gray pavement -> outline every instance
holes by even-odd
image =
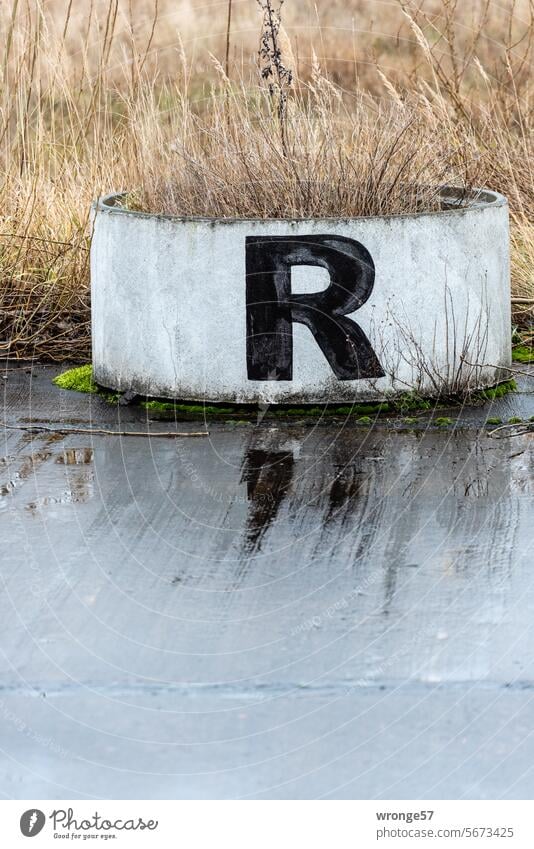
[[[363,427],[347,421],[289,422],[283,420],[154,422],[138,407],[111,407],[96,397],[63,392],[50,385],[55,367],[19,368],[4,373],[2,448],[0,452],[0,529],[2,544],[0,615],[0,792],[7,798],[531,798],[534,792],[534,599],[532,434],[490,439],[485,418],[534,415],[534,379],[523,378],[518,393],[481,408],[452,411],[453,427],[435,428],[429,412],[414,429],[392,420]],[[207,438],[157,439],[52,432],[56,425],[144,430],[210,430]],[[43,425],[52,431],[10,429]]]

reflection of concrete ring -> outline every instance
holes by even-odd
[[[279,403],[336,402],[378,398],[413,390],[429,395],[491,385],[503,377],[499,368],[511,365],[508,212],[506,198],[487,189],[475,192],[469,205],[459,208],[453,189],[442,191],[443,209],[438,212],[356,219],[275,220],[226,220],[168,217],[129,211],[120,206],[121,195],[111,195],[95,203],[91,266],[94,375],[103,386],[155,396],[196,400]],[[282,329],[291,345],[285,348],[285,369],[247,370],[247,353],[250,349],[250,293],[255,291],[250,264],[247,260],[247,244],[304,245],[307,253],[287,250],[270,269],[268,251],[260,272],[269,296],[265,330],[265,356],[273,356]],[[330,286],[319,293],[310,267],[310,285],[305,295],[292,293],[291,268],[310,264],[330,275]],[[335,257],[321,261],[321,249],[344,243],[360,246],[344,272],[335,279]],[[328,341],[313,332],[316,326],[342,335],[350,349],[345,359],[329,362]],[[367,298],[357,298],[357,257],[370,256],[375,267]],[[365,340],[361,362],[358,372],[358,338]],[[374,351],[377,360],[374,370],[365,365]],[[262,344],[251,346],[261,358]],[[262,379],[249,379],[249,374],[262,374]],[[305,321],[298,317],[305,303]]]

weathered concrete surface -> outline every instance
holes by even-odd
[[[163,397],[221,401],[284,403],[342,401],[403,393],[412,389],[431,395],[444,386],[457,388],[458,381],[472,387],[493,384],[500,367],[511,365],[508,210],[504,197],[485,191],[485,201],[469,208],[426,214],[342,220],[260,221],[183,220],[128,212],[101,202],[97,209],[91,255],[93,351],[94,372],[101,385]],[[370,342],[385,376],[368,379],[338,379],[308,326],[295,322],[280,335],[293,337],[293,379],[247,379],[247,336],[260,338],[268,349],[276,334],[259,322],[255,331],[247,325],[246,288],[264,285],[264,275],[246,265],[246,239],[266,237],[304,238],[316,245],[324,237],[340,237],[359,242],[374,262],[374,286],[357,310],[349,313]],[[306,264],[292,267],[290,289],[295,296],[321,291],[329,284],[329,271]],[[340,283],[345,293],[362,273],[352,269]],[[303,246],[291,242],[297,264]],[[271,295],[253,296],[270,303]],[[360,359],[358,343],[351,342]],[[283,288],[277,271],[277,289]],[[311,313],[324,311],[316,306]]]
[[[482,426],[487,416],[534,415],[533,381],[524,380],[521,392],[481,410],[462,409],[455,429],[393,430],[382,424],[368,429],[341,422],[317,425],[209,423],[210,438],[176,440],[52,434],[3,430],[0,472],[0,530],[3,546],[0,605],[0,790],[5,797],[304,798],[531,798],[534,791],[534,624],[532,435],[493,441]],[[60,392],[49,385],[53,369],[6,372],[3,419],[10,425],[48,423],[115,426],[169,430],[173,423],[150,423],[139,408],[111,408],[95,397]],[[179,429],[197,429],[205,423],[186,422]]]

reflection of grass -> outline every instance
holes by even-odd
[[[269,411],[272,415],[277,416],[307,417],[318,418],[325,415],[348,416],[365,416],[383,414],[392,411],[392,405],[386,402],[373,404],[367,403],[354,404],[350,406],[344,405],[335,405],[327,404],[320,406],[297,407],[280,405],[277,409]]]
[[[390,415],[404,416],[404,423],[414,423],[418,420],[413,417],[406,417],[406,413],[424,413],[431,410],[438,410],[441,402],[421,397],[415,393],[407,393],[386,402],[337,405],[332,404],[303,406],[273,405],[263,414],[265,418],[279,418],[320,419],[324,417],[352,418],[360,424],[371,424],[374,417]],[[163,419],[217,417],[232,417],[241,422],[248,418],[256,418],[258,411],[257,405],[249,404],[206,404],[150,399],[140,400],[136,403],[157,418]],[[57,376],[53,382],[61,388],[86,393],[97,394],[110,403],[116,403],[119,395],[103,388],[94,382],[91,363],[83,366],[73,368]],[[498,398],[516,389],[515,381],[510,380],[491,388],[478,391],[467,400],[478,404]],[[458,396],[442,399],[441,407],[457,407],[466,403],[466,399]],[[437,424],[441,421],[445,422],[445,417],[433,421]]]

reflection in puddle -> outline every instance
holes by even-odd
[[[241,482],[246,482],[249,505],[245,536],[247,553],[252,554],[260,549],[263,537],[275,519],[291,483],[294,464],[293,452],[273,451],[249,448],[246,452],[242,468]]]
[[[329,489],[328,496],[328,504],[325,519],[326,524],[336,517],[339,517],[343,523],[351,513],[355,505],[356,500],[360,497],[363,491],[366,477],[356,466],[352,464],[339,470],[333,470],[335,477]]]
[[[465,483],[464,488],[464,497],[468,497],[479,498],[488,496],[490,491],[489,480],[477,477]]]
[[[46,450],[33,452],[32,454],[22,458],[22,462],[17,473],[18,480],[25,480],[41,466],[45,462],[52,456],[51,452]]]
[[[18,469],[15,469],[10,480],[4,483],[0,484],[0,497],[11,496],[21,483],[27,480],[38,470],[40,466],[48,460],[52,455],[51,451],[42,450],[22,457]],[[4,462],[1,463],[9,468],[14,458],[3,458]]]
[[[34,512],[43,507],[60,504],[85,503],[93,497],[93,485],[94,477],[93,472],[80,471],[76,474],[68,477],[69,488],[56,495],[47,495],[34,500],[28,503],[25,508],[31,512]]]
[[[341,526],[354,524],[355,536],[364,551],[376,532],[378,515],[373,516],[375,520],[362,529],[358,518],[366,512],[371,490],[370,483],[377,470],[376,461],[364,469],[365,463],[359,458],[334,450],[333,455],[327,450],[320,459],[314,458],[295,475],[296,464],[300,463],[298,446],[279,450],[248,446],[242,464],[241,483],[247,483],[248,511],[246,521],[244,550],[248,556],[260,550],[266,534],[277,519],[284,499],[290,498],[292,514],[305,522],[305,516],[311,520],[310,532],[316,541],[314,545],[316,552],[332,541],[325,533],[329,525]],[[358,543],[354,554],[357,559],[361,553]]]
[[[94,453],[92,448],[71,448],[63,450],[65,451],[57,457],[55,462],[59,464],[68,465],[83,465],[92,463]]]
[[[16,486],[16,480],[11,480],[6,483],[0,485],[0,496],[6,496],[12,493]]]
[[[89,466],[93,461],[93,448],[70,448],[54,454],[51,450],[44,448],[20,457],[4,457],[0,462],[11,474],[11,479],[0,483],[0,508],[7,506],[7,497],[14,497],[23,484],[46,491],[45,495],[34,498],[25,505],[25,509],[34,512],[39,508],[53,504],[76,503],[84,503],[93,496],[93,474],[92,470],[74,472],[60,471],[57,466]],[[54,464],[46,464],[51,458],[55,458]],[[68,485],[65,490],[65,479]],[[51,441],[47,438],[47,445]]]

